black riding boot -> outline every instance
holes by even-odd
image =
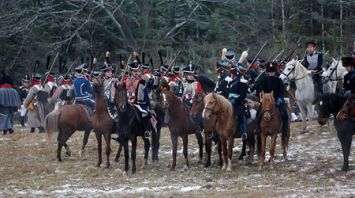
[[[260,130],[260,126],[261,112],[261,106],[260,106],[257,111],[256,116],[257,125],[256,126],[254,130],[254,134],[257,135],[258,135],[258,134]]]
[[[287,134],[285,135],[290,135],[289,117],[287,110],[287,108],[286,104],[281,104],[279,108],[280,108],[280,112],[283,124],[283,133]]]

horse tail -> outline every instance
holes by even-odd
[[[58,131],[58,120],[60,115],[60,111],[58,110],[54,110],[48,114],[45,118],[45,129],[47,133],[48,140],[50,140],[52,136],[52,133]]]

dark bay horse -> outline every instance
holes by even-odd
[[[167,116],[168,120],[166,120],[169,129],[173,147],[172,153],[173,157],[173,162],[170,170],[175,170],[176,164],[176,158],[178,142],[178,138],[181,137],[183,141],[183,152],[185,159],[186,166],[189,167],[188,152],[188,135],[194,133],[198,141],[199,147],[199,160],[201,163],[203,156],[203,139],[198,125],[192,121],[189,111],[188,107],[176,96],[170,91],[166,90],[162,92],[162,107],[165,112]]]
[[[108,113],[107,107],[104,94],[104,80],[102,79],[98,79],[94,81],[93,88],[95,95],[95,113],[92,119],[93,126],[94,132],[95,132],[98,145],[98,153],[99,159],[97,165],[99,168],[102,162],[102,136],[104,136],[104,138],[106,145],[105,153],[107,158],[106,164],[106,168],[110,168],[110,162],[109,158],[111,150],[110,144],[111,142],[111,134],[113,131],[113,120]]]
[[[352,137],[355,133],[355,119],[347,118],[342,120],[334,119],[334,125],[337,131],[337,135],[339,140],[341,144],[343,155],[344,161],[342,171],[349,171],[349,158],[352,141]],[[347,100],[344,96],[337,94],[326,94],[321,97],[319,104],[318,123],[321,125],[325,125],[329,119],[330,115],[336,116],[343,105]]]
[[[281,116],[279,111],[276,107],[275,100],[273,96],[273,92],[268,93],[260,92],[261,103],[261,107],[262,113],[261,111],[260,130],[259,135],[260,145],[261,149],[259,159],[259,170],[262,170],[264,165],[266,145],[266,140],[267,136],[271,136],[270,156],[269,163],[269,168],[272,169],[273,167],[273,162],[275,151],[277,136],[282,130],[282,123]],[[287,160],[287,156],[288,136],[282,133],[282,142],[283,156],[285,160]]]
[[[336,117],[338,120],[342,121],[348,118],[353,119],[355,119],[355,94],[352,95],[352,96],[348,98],[346,102],[344,104],[339,111],[339,112]]]
[[[118,122],[119,130],[118,128],[119,136],[119,140],[124,149],[125,165],[124,171],[125,169],[126,173],[129,169],[129,154],[128,141],[131,141],[132,147],[131,155],[132,165],[132,174],[136,173],[136,158],[137,140],[137,136],[141,136],[144,142],[144,146],[145,152],[144,154],[145,164],[147,163],[150,145],[149,139],[144,137],[145,130],[144,126],[142,122],[141,114],[138,109],[128,102],[127,92],[126,92],[124,84],[115,84],[115,94],[114,101],[116,106],[118,110]],[[119,154],[121,149],[120,145],[116,159],[118,160]],[[151,134],[155,133],[154,128]]]
[[[223,165],[222,170],[231,171],[232,169],[232,155],[235,131],[236,131],[235,120],[233,113],[233,108],[231,103],[226,99],[222,96],[215,93],[210,93],[204,98],[204,102],[205,106],[203,112],[203,118],[209,120],[215,114],[215,121],[213,125],[213,131],[217,131],[219,135],[221,142],[223,151],[224,161]]]

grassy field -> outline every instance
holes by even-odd
[[[69,158],[63,153],[63,162],[58,162],[55,155],[56,147],[54,140],[47,142],[45,134],[31,134],[24,130],[18,129],[11,135],[0,135],[0,197],[41,197],[45,196],[56,197],[72,196],[79,197],[272,197],[355,197],[355,162],[354,158],[355,144],[352,145],[352,156],[350,156],[350,171],[346,173],[341,172],[342,160],[341,148],[333,126],[320,127],[315,121],[310,127],[310,133],[300,134],[301,123],[293,123],[288,155],[290,161],[284,162],[282,157],[279,137],[276,152],[275,169],[269,170],[267,165],[263,171],[258,171],[258,159],[255,155],[253,165],[248,165],[243,161],[238,161],[241,147],[241,141],[236,139],[233,157],[233,172],[227,172],[221,171],[217,164],[217,152],[213,152],[212,168],[203,168],[203,164],[198,164],[198,150],[195,136],[190,136],[189,143],[189,156],[192,166],[188,169],[184,169],[184,162],[182,152],[182,142],[180,138],[176,170],[172,172],[169,168],[172,161],[171,152],[171,144],[168,129],[164,128],[162,132],[161,145],[159,156],[161,161],[153,165],[150,159],[148,166],[142,167],[143,149],[143,142],[139,139],[137,174],[123,173],[123,158],[117,163],[113,161],[119,145],[112,140],[111,169],[96,168],[97,157],[96,140],[92,132],[84,157],[79,157],[78,153],[83,137],[83,132],[77,132],[68,142],[73,153]]]

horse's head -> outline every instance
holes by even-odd
[[[319,106],[318,111],[318,123],[321,125],[325,125],[327,122],[331,114],[336,115],[342,107],[345,102],[346,102],[346,98],[344,96],[337,94],[324,94],[320,99],[318,105]]]
[[[261,92],[260,95],[261,100],[262,110],[263,119],[266,121],[270,121],[273,114],[275,110],[275,101],[273,96],[273,92],[269,93],[267,93]]]
[[[348,99],[341,108],[336,117],[337,119],[342,121],[342,120],[346,119],[355,115],[355,96],[349,98]]]
[[[292,60],[287,63],[286,64],[284,69],[280,75],[281,80],[285,83],[289,83],[289,81],[294,79],[295,77],[295,72],[298,62],[299,61],[292,59],[294,60]]]
[[[93,91],[94,91],[96,95],[102,95],[104,92],[104,79],[100,78],[96,78],[98,79],[94,79],[93,82]]]
[[[122,112],[126,111],[126,106],[128,102],[128,99],[125,84],[123,83],[115,83],[115,91],[114,102],[118,110]]]
[[[173,105],[169,103],[171,103],[171,101],[172,93],[169,91],[165,91],[167,90],[161,92],[161,105],[163,110],[165,110],[169,109],[170,105]]]
[[[204,106],[204,100],[203,102],[205,95],[203,92],[197,92],[193,98],[192,100],[193,104],[192,102],[191,114],[193,118],[196,118],[198,114],[202,113]]]
[[[210,93],[204,98],[204,102],[205,106],[203,110],[202,116],[206,119],[210,119],[211,115],[215,114],[220,111],[220,105],[218,101],[218,95],[215,93]]]

